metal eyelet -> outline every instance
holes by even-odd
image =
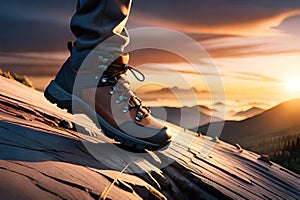
[[[108,80],[106,78],[102,78],[101,81],[103,83],[107,83]]]
[[[103,56],[98,56],[97,58],[97,62],[102,62],[104,58]]]
[[[103,71],[107,70],[108,66],[104,65],[99,65],[98,68],[99,70]]]
[[[116,101],[117,104],[119,104],[126,99],[124,97],[122,94],[121,97],[120,95]]]
[[[110,59],[104,58],[103,58],[102,62],[105,63],[107,63],[109,60]]]
[[[136,122],[137,121],[141,121],[142,120],[144,115],[143,114],[142,112],[138,111],[135,117]]]
[[[116,87],[114,86],[110,89],[109,94],[112,95],[113,95],[116,90]]]
[[[127,113],[129,110],[129,105],[127,103],[126,105],[123,109],[122,111],[123,113]]]
[[[117,100],[116,98],[116,104],[120,104],[121,103],[123,99],[121,97],[120,99],[121,95]]]
[[[118,98],[116,101],[116,104],[120,104],[121,102]]]

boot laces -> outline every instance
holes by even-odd
[[[107,83],[109,83],[113,85],[109,92],[110,95],[117,94],[119,95],[115,102],[117,104],[119,104],[123,102],[126,102],[122,112],[126,113],[130,110],[134,109],[136,112],[135,120],[140,121],[151,113],[150,109],[142,104],[142,100],[136,96],[136,93],[132,90],[130,88],[130,81],[126,80],[124,76],[128,70],[129,70],[138,81],[142,82],[146,79],[145,78],[144,74],[138,70],[128,65],[123,64],[119,65],[114,64],[108,68],[104,73],[103,79],[104,78],[105,78]]]

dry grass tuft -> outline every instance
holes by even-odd
[[[0,67],[0,76],[2,76],[9,79],[18,81],[19,82],[29,87],[34,88],[33,84],[32,83],[27,76],[23,75],[15,74],[17,73],[12,73],[8,71],[3,71]]]
[[[125,172],[124,171],[133,163],[133,161],[131,162],[125,166],[123,170],[119,172],[119,174],[114,178],[113,182],[106,187],[103,192],[101,192],[99,199],[100,200],[106,200],[108,194],[112,188],[113,186],[118,180],[121,174]]]

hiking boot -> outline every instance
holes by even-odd
[[[44,95],[51,103],[55,103],[59,107],[65,109],[74,114],[79,111],[92,118],[96,116],[96,119],[105,135],[119,142],[126,147],[133,149],[140,150],[148,149],[151,150],[156,150],[166,145],[171,141],[172,135],[169,129],[156,119],[150,113],[150,109],[142,104],[142,102],[130,88],[128,80],[126,78],[126,72],[131,71],[138,80],[143,81],[144,75],[137,70],[127,65],[124,59],[119,58],[107,66],[106,63],[110,63],[111,56],[99,53],[95,54],[91,52],[87,62],[83,61],[82,69],[77,70],[69,59],[65,62],[54,80],[53,79],[46,89]],[[74,109],[75,105],[76,111]]]

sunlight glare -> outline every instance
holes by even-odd
[[[300,80],[289,80],[286,85],[288,90],[292,92],[300,92]]]

